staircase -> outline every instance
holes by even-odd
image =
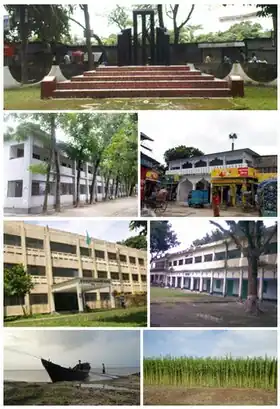
[[[51,93],[53,98],[126,98],[173,97],[214,98],[226,98],[231,97],[231,91],[227,81],[216,79],[213,75],[203,74],[197,70],[191,70],[189,66],[125,66],[119,67],[115,66],[99,67],[94,71],[88,71],[81,75],[72,77],[71,81],[57,82],[55,90]]]

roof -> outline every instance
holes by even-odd
[[[145,140],[154,141],[153,139],[149,137],[145,134],[142,132],[140,132],[141,140]]]
[[[142,159],[149,161],[155,166],[161,165],[159,164],[161,163],[151,157],[142,152],[141,153],[141,160],[144,160]]]
[[[251,155],[259,158],[262,155],[260,155],[254,151],[248,148],[243,148],[245,149],[237,149],[233,151],[231,150],[226,151],[216,152],[211,153],[198,156],[194,156],[189,158],[186,157],[186,158],[172,160],[169,162],[173,162],[186,159],[187,160],[199,159],[203,157],[211,156],[216,155],[220,155],[235,152],[245,152]]]

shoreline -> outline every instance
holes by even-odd
[[[60,382],[56,383],[48,382],[38,382],[16,381],[4,380],[4,405],[140,405],[140,377],[138,373],[126,376],[122,376],[118,378],[94,381],[76,382]]]

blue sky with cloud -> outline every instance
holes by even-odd
[[[206,357],[220,357],[230,355],[234,357],[261,356],[277,356],[277,331],[273,330],[186,330],[149,330],[144,332],[144,357],[156,357],[169,355],[177,357],[183,356]]]

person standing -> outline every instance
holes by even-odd
[[[218,190],[215,190],[213,193],[212,200],[213,216],[216,217],[220,217],[220,196]]]
[[[106,372],[105,365],[106,364],[102,363],[102,373],[105,374]]]

